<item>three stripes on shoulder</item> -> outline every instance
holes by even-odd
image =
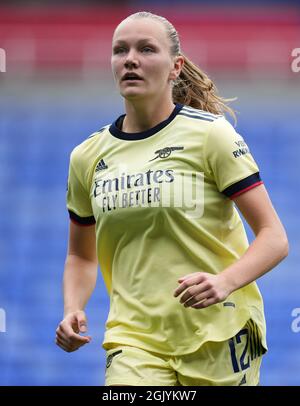
[[[179,115],[206,121],[214,122],[217,118],[223,117],[223,116],[219,114],[215,114],[193,108],[192,107],[184,106],[180,111],[178,114]]]

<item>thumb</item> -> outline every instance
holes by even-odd
[[[86,333],[87,331],[87,319],[85,313],[82,311],[77,314],[77,319],[79,331],[82,333]]]

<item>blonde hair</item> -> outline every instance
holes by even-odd
[[[181,51],[180,43],[178,34],[174,26],[165,18],[150,12],[143,11],[132,14],[124,20],[130,19],[147,18],[161,22],[164,26],[171,43],[170,52],[172,56],[182,56],[184,59],[184,63],[179,77],[174,81],[172,94],[174,102],[186,105],[215,114],[223,114],[227,112],[236,120],[236,116],[234,110],[228,106],[228,103],[236,99],[223,99],[218,93],[217,87],[204,71],[203,71],[184,55]]]

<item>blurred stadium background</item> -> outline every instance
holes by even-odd
[[[104,379],[105,355],[101,345],[109,303],[101,275],[96,290],[87,308],[89,329],[94,341],[73,354],[64,353],[54,345],[55,330],[62,314],[61,282],[67,243],[68,218],[65,206],[65,194],[69,155],[72,149],[90,134],[123,112],[123,103],[115,89],[110,70],[111,37],[115,26],[127,15],[138,10],[147,10],[164,15],[177,27],[181,37],[183,51],[209,73],[225,97],[237,96],[239,100],[232,105],[239,111],[237,129],[244,136],[261,168],[261,173],[276,208],[287,230],[290,241],[290,255],[286,260],[258,282],[264,297],[268,331],[269,352],[263,361],[261,385],[300,385],[300,366],[299,334],[292,331],[292,310],[300,307],[299,285],[300,242],[299,189],[300,162],[299,109],[300,72],[292,72],[292,50],[300,47],[300,14],[299,1],[165,1],[111,1],[0,1],[0,47],[6,54],[6,70],[1,64],[0,83],[0,307],[6,314],[6,332],[0,332],[0,385],[103,385]],[[247,227],[250,240],[254,236]],[[5,328],[3,319],[0,330]]]

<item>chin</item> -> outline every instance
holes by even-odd
[[[121,94],[125,99],[130,100],[136,100],[141,99],[145,97],[145,96],[146,95],[141,92],[136,91],[132,90],[133,91],[126,91],[121,93]]]

